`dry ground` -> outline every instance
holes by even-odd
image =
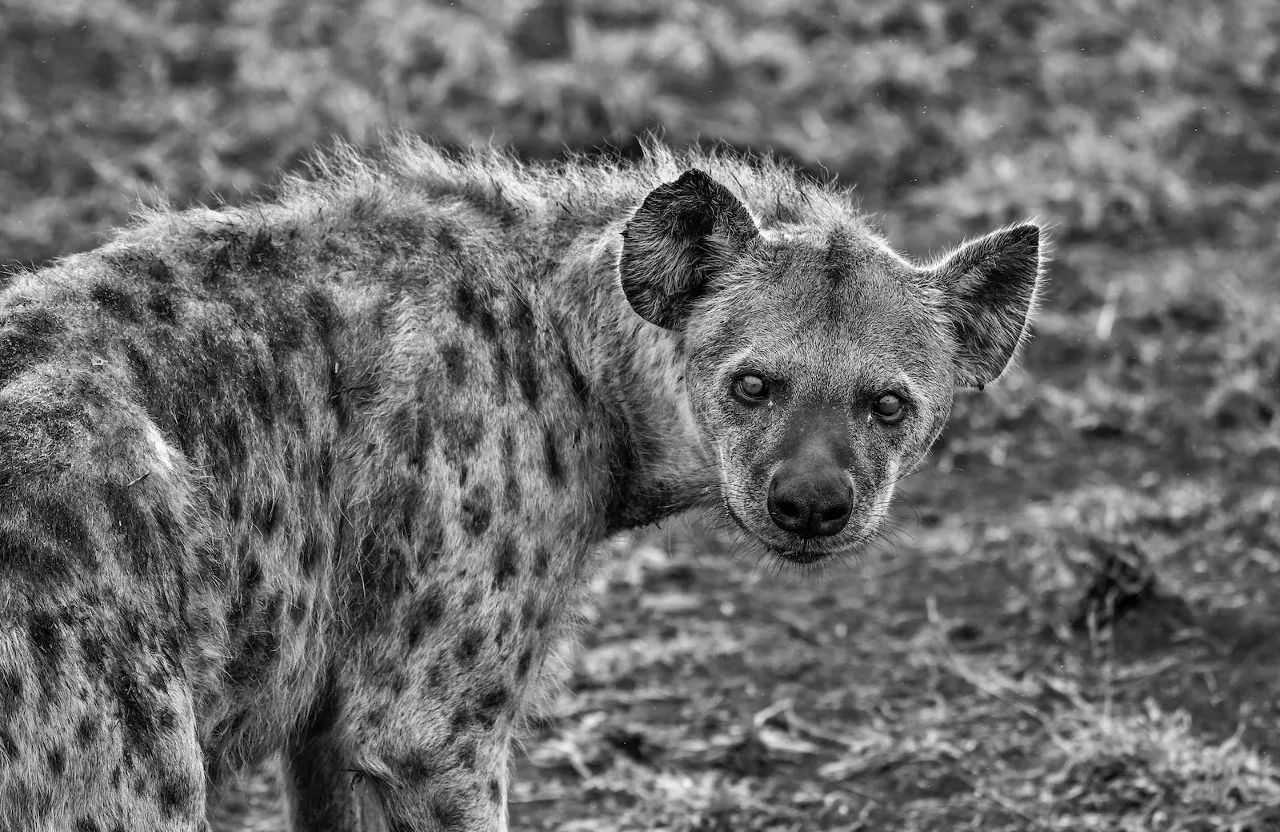
[[[907,483],[894,545],[813,575],[739,557],[731,540],[688,517],[616,551],[565,695],[527,744],[514,794],[513,828],[559,830],[1280,830],[1280,640],[1280,179],[1280,4],[1230,0],[957,3],[934,0],[567,3],[249,0],[7,0],[0,25],[0,262],[33,263],[90,246],[139,199],[240,200],[334,133],[367,142],[383,127],[406,126],[450,144],[492,141],[540,158],[609,141],[630,153],[635,132],[660,126],[674,143],[714,139],[787,153],[817,175],[855,182],[889,234],[917,256],[1006,220],[1033,214],[1055,225],[1054,283],[1023,365],[995,389],[963,400],[931,466]],[[273,778],[265,772],[227,810],[221,829],[275,829]]]

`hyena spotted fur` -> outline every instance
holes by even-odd
[[[1040,278],[1040,229],[1028,223],[997,230],[928,265],[909,262],[866,226],[848,193],[807,180],[773,160],[648,147],[644,161],[525,166],[496,151],[451,156],[417,140],[397,139],[375,158],[340,150],[267,201],[242,209],[153,211],[100,248],[12,278],[0,299],[0,830],[206,830],[206,801],[244,768],[282,751],[295,829],[505,830],[508,750],[514,724],[540,688],[606,537],[693,508],[730,517],[750,545],[799,565],[853,552],[875,538],[897,481],[918,465],[947,419],[955,386],[982,386],[999,377],[1024,338]]]

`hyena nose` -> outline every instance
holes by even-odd
[[[800,472],[785,462],[775,474],[770,484],[767,505],[770,516],[776,525],[786,531],[807,538],[834,536],[844,529],[852,511],[853,489],[841,470],[835,467]]]

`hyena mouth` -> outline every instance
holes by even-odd
[[[802,545],[799,549],[789,549],[766,544],[766,548],[773,554],[793,564],[805,566],[815,564],[840,553],[824,551],[815,551]]]
[[[723,499],[722,504],[730,519],[740,528],[743,533],[756,542],[769,554],[796,565],[811,565],[830,558],[850,554],[858,549],[858,542],[833,549],[822,548],[809,541],[799,540],[795,546],[785,546],[769,540],[751,528],[734,510],[727,499]]]

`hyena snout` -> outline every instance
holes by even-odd
[[[770,517],[779,528],[804,538],[833,537],[844,529],[852,512],[854,493],[852,486],[844,471],[834,464],[815,464],[810,460],[792,459],[784,462],[773,475],[768,491],[767,506]]]

